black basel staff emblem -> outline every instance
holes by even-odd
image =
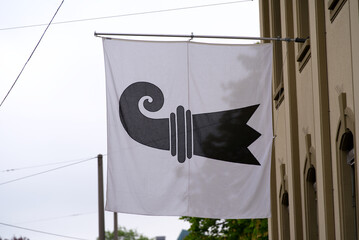
[[[249,146],[262,135],[246,124],[260,104],[232,110],[208,113],[196,114],[191,114],[190,110],[185,111],[183,106],[178,106],[176,112],[170,114],[170,118],[154,119],[149,118],[143,115],[138,108],[138,104],[141,98],[147,96],[152,98],[151,102],[146,99],[143,103],[145,109],[151,112],[155,112],[160,110],[164,103],[164,96],[162,92],[156,85],[146,82],[136,82],[127,87],[122,94],[119,101],[119,113],[120,119],[124,128],[131,138],[144,145],[155,148],[170,151],[172,156],[177,156],[179,162],[183,163],[186,158],[190,159],[192,154],[218,160],[236,163],[255,165],[261,165],[248,149]]]

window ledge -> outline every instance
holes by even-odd
[[[301,72],[305,66],[311,56],[310,45],[310,39],[306,39],[305,43],[302,45],[297,56],[297,62],[299,62],[299,71]]]
[[[344,4],[347,0],[329,0],[328,3],[328,8],[330,12],[330,19],[332,23],[342,8]]]

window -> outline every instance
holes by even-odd
[[[309,13],[308,0],[299,0],[297,1],[297,5],[298,11],[297,9],[298,19],[298,31],[299,37],[304,38],[308,38],[309,36]]]
[[[355,174],[355,163],[354,152],[353,135],[351,131],[347,130],[342,136],[340,141],[339,150],[339,160],[340,176],[341,198],[343,225],[344,239],[356,239],[357,237],[356,207],[356,202],[355,181],[356,183]]]
[[[336,139],[337,161],[338,188],[340,215],[341,237],[343,239],[357,239],[358,233],[356,203],[357,203],[355,187],[356,187],[356,170],[354,142],[355,137],[354,128],[354,113],[346,104],[346,94],[342,92],[339,96],[340,118]]]
[[[297,0],[297,27],[298,31],[297,33],[298,37],[306,39],[305,43],[300,43],[299,45],[299,49],[297,57],[297,61],[299,64],[299,70],[302,71],[302,70],[308,61],[311,55],[310,52],[310,43],[309,38],[310,34],[309,15],[309,13],[308,0]]]
[[[290,233],[289,212],[289,197],[287,189],[287,177],[285,171],[285,164],[281,164],[280,166],[281,176],[281,184],[279,196],[281,204],[280,207],[280,214],[281,238],[287,240],[291,239],[290,238]]]
[[[311,141],[311,134],[306,134],[305,136],[306,156],[304,166],[303,176],[304,194],[305,211],[306,235],[307,239],[311,240],[315,240],[319,238],[318,233],[318,209],[317,192],[316,171],[315,167],[316,163],[315,156],[312,146]]]
[[[318,215],[317,204],[318,206],[317,199],[317,192],[316,173],[315,169],[313,165],[312,164],[308,170],[307,170],[305,182],[305,193],[306,213],[307,233],[308,239],[313,240],[315,240],[319,238],[318,233]]]
[[[273,79],[274,95],[273,93],[276,108],[278,108],[284,98],[283,76],[282,71],[283,67],[282,66],[283,61],[282,50],[282,41],[274,41],[273,44]],[[281,36],[281,14],[280,10],[281,8],[280,4],[280,0],[271,0],[271,22],[272,20],[271,29],[271,33],[272,37],[276,37]]]
[[[290,238],[290,234],[289,215],[289,202],[288,193],[285,191],[282,196],[281,203],[281,220],[282,226],[281,231],[282,239],[289,240]]]

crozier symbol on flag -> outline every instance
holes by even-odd
[[[171,113],[170,118],[162,119],[151,119],[142,114],[138,106],[140,99],[147,96],[151,97],[152,101],[145,100],[143,104],[145,109],[152,112],[160,110],[164,103],[164,97],[162,92],[156,85],[146,82],[136,82],[127,87],[121,96],[119,103],[119,115],[123,126],[131,138],[138,142],[147,146],[159,149],[171,151],[172,156],[176,156],[176,148],[178,152],[178,162],[183,163],[187,155],[188,160],[192,157],[192,133],[193,135],[193,154],[213,159],[245,164],[260,165],[259,163],[247,147],[255,141],[260,135],[259,133],[246,124],[259,105],[255,105],[237,109],[217,112],[197,114],[192,115],[190,110],[187,110],[185,115],[183,106],[178,106],[176,113]],[[226,135],[219,129],[227,127]],[[192,131],[192,121],[193,123],[193,134]]]
[[[186,216],[228,219],[251,218],[270,218],[270,171],[273,134],[272,129],[272,107],[271,94],[272,44],[233,45],[186,42],[162,42],[103,39],[106,79],[107,113],[107,193],[106,210],[116,212],[136,214],[164,216]]]

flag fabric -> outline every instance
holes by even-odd
[[[210,44],[191,42],[165,42],[103,39],[105,63],[107,99],[108,147],[108,170],[106,210],[116,212],[149,215],[172,216],[187,216],[230,219],[247,218],[270,218],[270,164],[273,135],[272,130],[271,83],[272,59],[272,44],[235,45],[223,44]]]

